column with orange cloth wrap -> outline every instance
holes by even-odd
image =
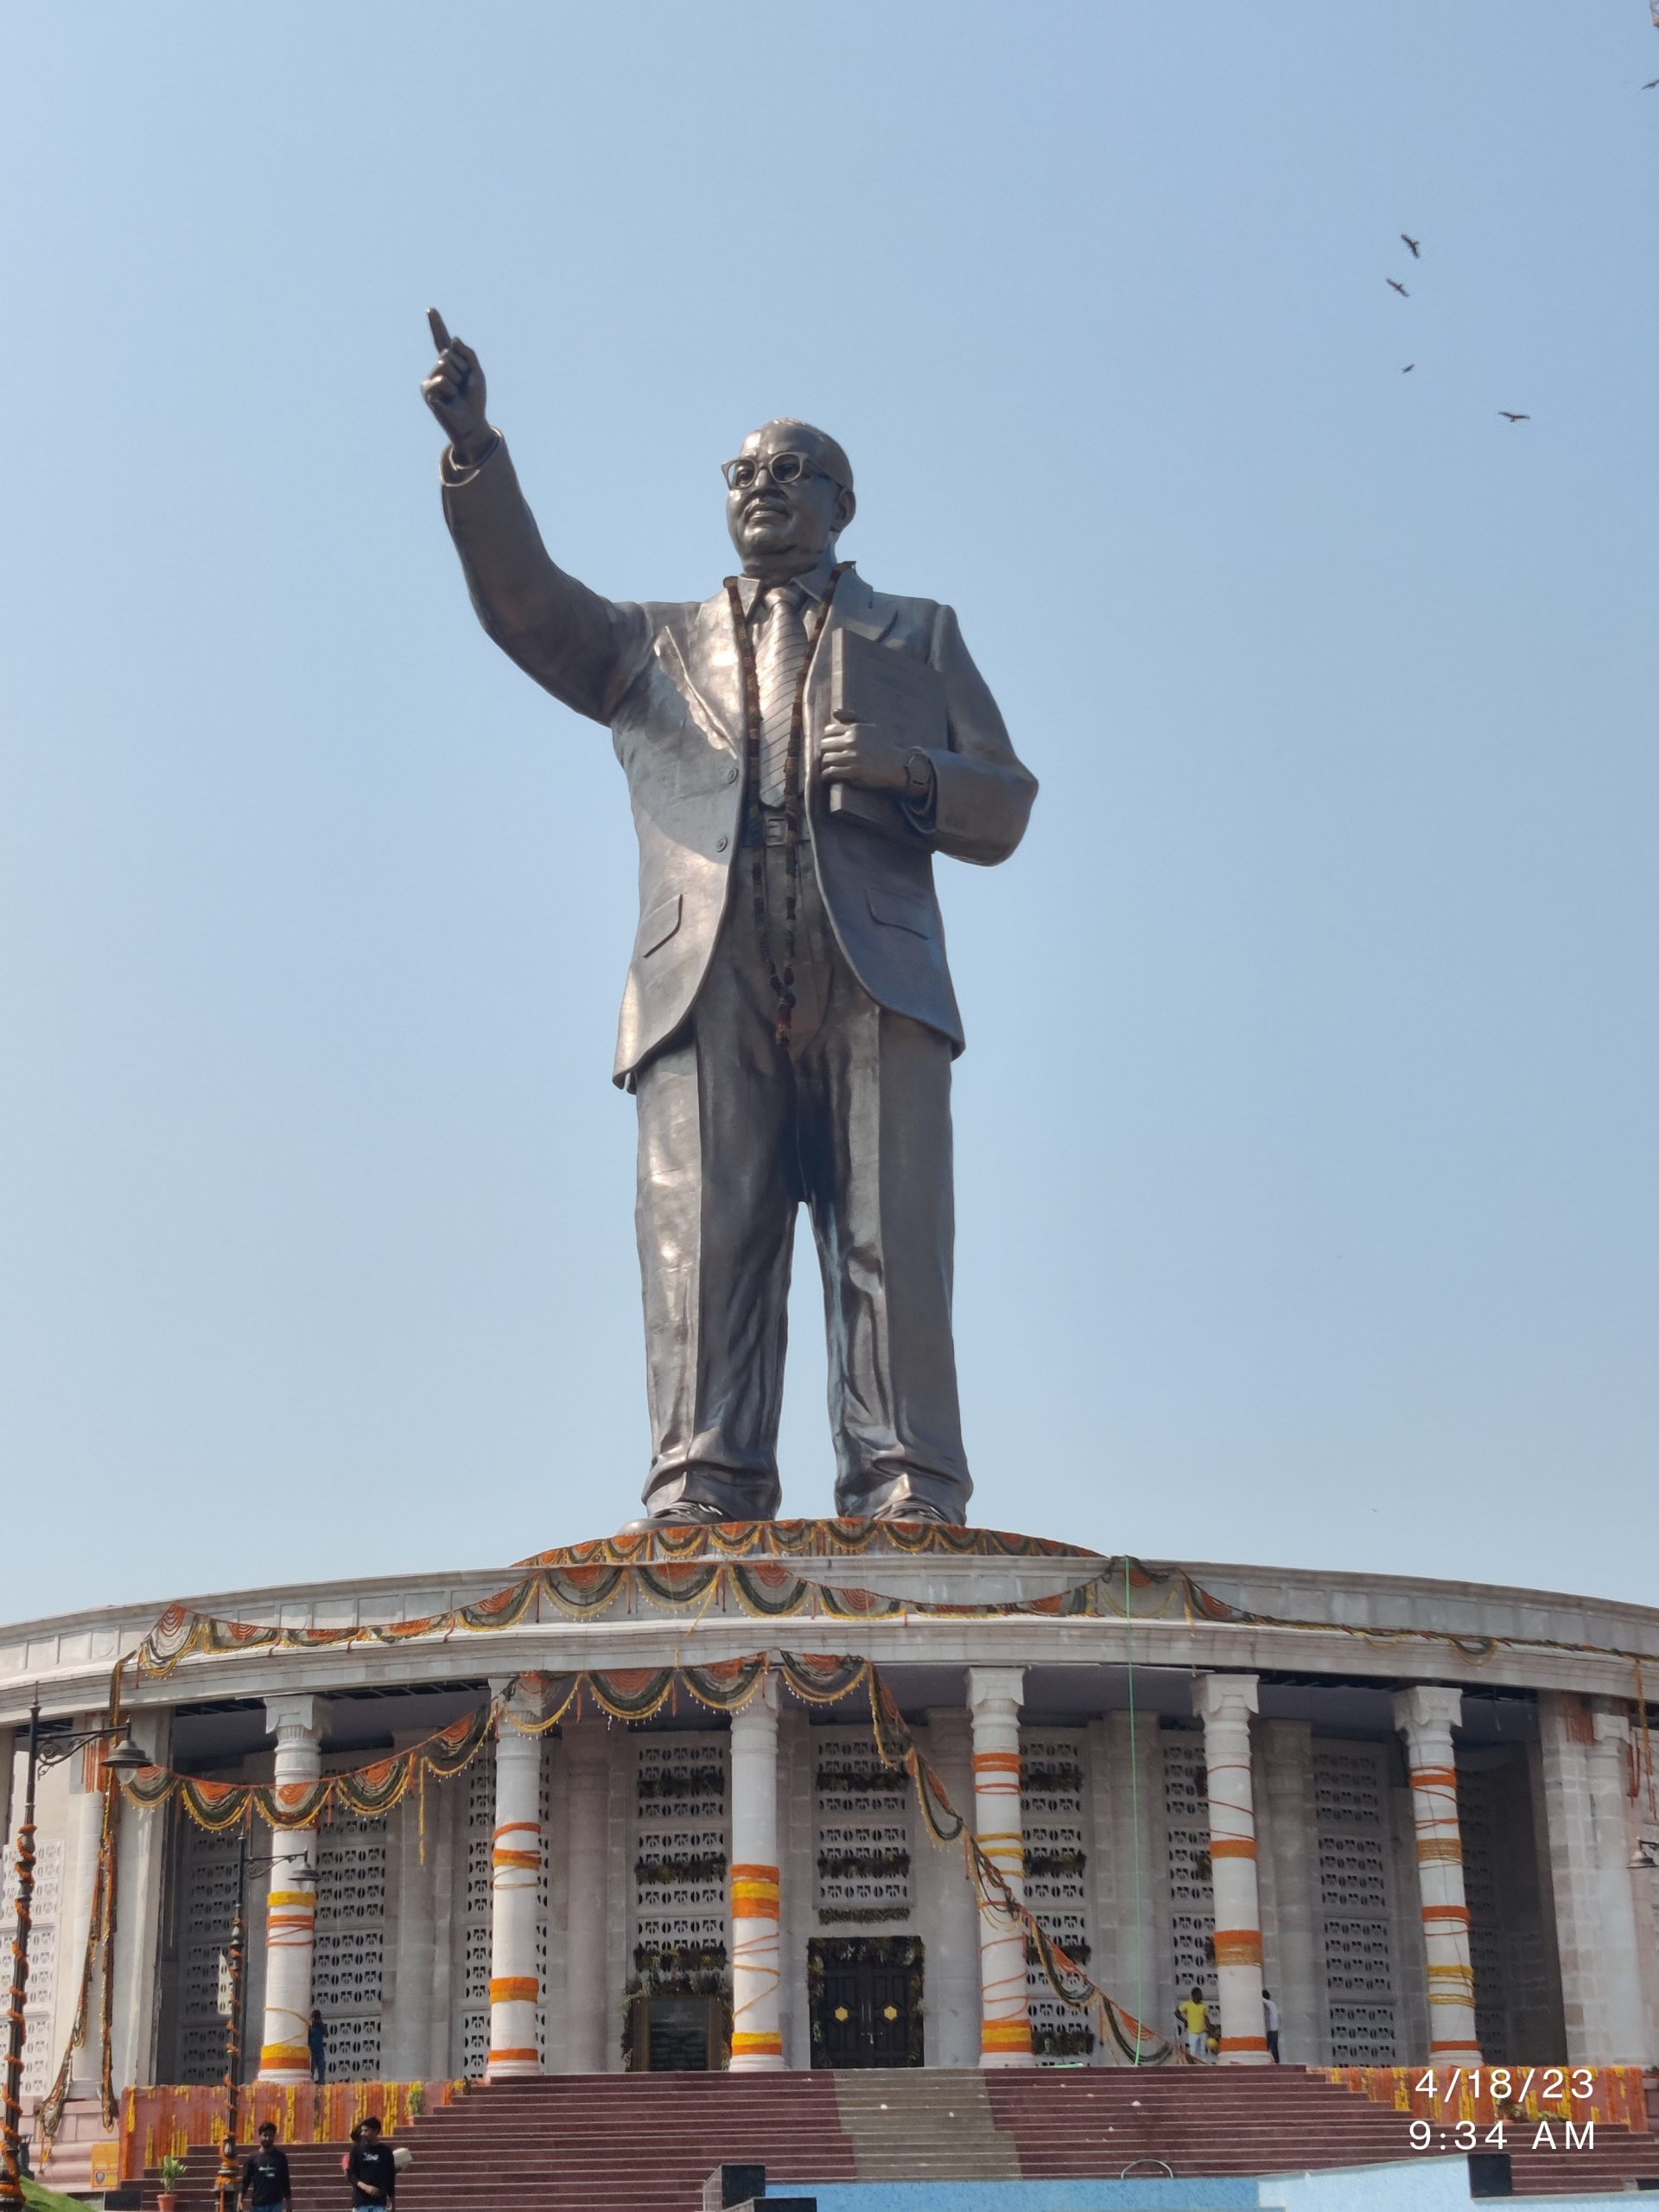
[[[1262,1991],[1262,1955],[1249,1719],[1258,1708],[1258,1682],[1253,1675],[1211,1674],[1199,1676],[1193,1689],[1194,1711],[1204,1723],[1215,1923],[1214,1944],[1220,2018],[1219,2059],[1223,2064],[1253,2065],[1268,2063]]]
[[[589,1719],[566,1723],[560,1731],[561,1764],[556,1770],[564,1823],[565,1874],[569,1889],[563,2013],[563,2072],[599,2073],[607,2070],[608,1985],[606,1954],[610,1936],[609,1883],[607,1852],[610,1738],[605,1721]]]
[[[542,1738],[522,1732],[504,1717],[498,1723],[491,1887],[490,2039],[486,2079],[502,2080],[538,2075],[542,2070],[537,2040],[537,2011],[541,1994],[537,1956],[538,1917],[543,1846],[541,1816]]]
[[[769,1672],[759,1694],[732,1718],[730,1902],[733,2022],[730,2068],[733,2072],[784,2070],[780,1995],[781,1957],[778,1787],[778,1690],[776,1675]]]
[[[969,1681],[976,1839],[982,1850],[1005,1878],[1014,1896],[1023,1901],[1025,1866],[1020,1786],[1020,1712],[1023,1689],[1023,1668],[969,1668]],[[1033,2067],[1034,2061],[1027,1993],[1024,1923],[981,1883],[978,1887],[981,2000],[981,2067],[988,2069]]]
[[[1452,1729],[1461,1721],[1461,1692],[1444,1686],[1421,1685],[1396,1694],[1393,1700],[1395,1724],[1405,1737],[1414,1817],[1421,1915],[1427,1965],[1430,2059],[1435,2063],[1479,2063],[1481,2056],[1475,2024],[1474,1988]]]
[[[264,2021],[258,2078],[267,2082],[304,2083],[310,2080],[311,2061],[308,2038],[313,2003],[317,1872],[317,1833],[314,1827],[282,1832],[266,1904],[266,1955]],[[276,1737],[272,1778],[276,1788],[312,1783],[321,1772],[321,1699],[308,1694],[270,1697],[265,1701],[268,1724]]]

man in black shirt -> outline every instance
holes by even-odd
[[[365,2212],[366,2208],[392,2207],[397,2171],[392,2149],[381,2142],[381,2121],[370,2114],[354,2129],[355,2144],[346,2160],[346,2171],[352,2183],[353,2212]]]
[[[241,2212],[267,2212],[268,2208],[282,2207],[282,2212],[293,2212],[289,2164],[284,2152],[276,2146],[276,2129],[274,2122],[265,2121],[257,2128],[257,2149],[244,2161],[238,2197]]]

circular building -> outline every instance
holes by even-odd
[[[651,2071],[1227,2066],[1640,2066],[1659,2059],[1659,1833],[1644,1676],[1659,1676],[1659,1612],[1550,1592],[1256,1567],[1142,1563],[1047,1540],[918,1524],[787,1521],[619,1536],[551,1551],[508,1569],[251,1590],[24,1623],[0,1630],[0,1775],[13,1834],[26,1808],[31,1707],[39,1706],[23,2106],[47,2101],[62,2187],[118,2133],[109,2100],[128,2091],[219,2094],[234,2031],[242,2078],[290,2086]],[[56,1757],[73,1735],[115,1727],[143,1751],[105,1765],[110,1736]],[[1205,2006],[1197,2037],[1177,2004]]]

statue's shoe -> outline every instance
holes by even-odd
[[[947,1526],[966,1526],[964,1522],[957,1522],[944,1510],[929,1503],[911,1500],[898,1500],[888,1503],[869,1517],[875,1522],[918,1522]]]
[[[748,1516],[734,1515],[723,1508],[698,1502],[685,1502],[655,1514],[641,1516],[626,1523],[620,1533],[626,1535],[645,1533],[677,1527],[723,1524]]]

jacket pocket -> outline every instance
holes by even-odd
[[[930,902],[923,897],[898,891],[870,889],[867,894],[871,914],[878,923],[900,929],[922,938],[931,938],[934,932]]]
[[[636,942],[636,957],[642,960],[648,957],[677,933],[681,925],[683,904],[682,896],[677,895],[645,915],[640,924]]]

